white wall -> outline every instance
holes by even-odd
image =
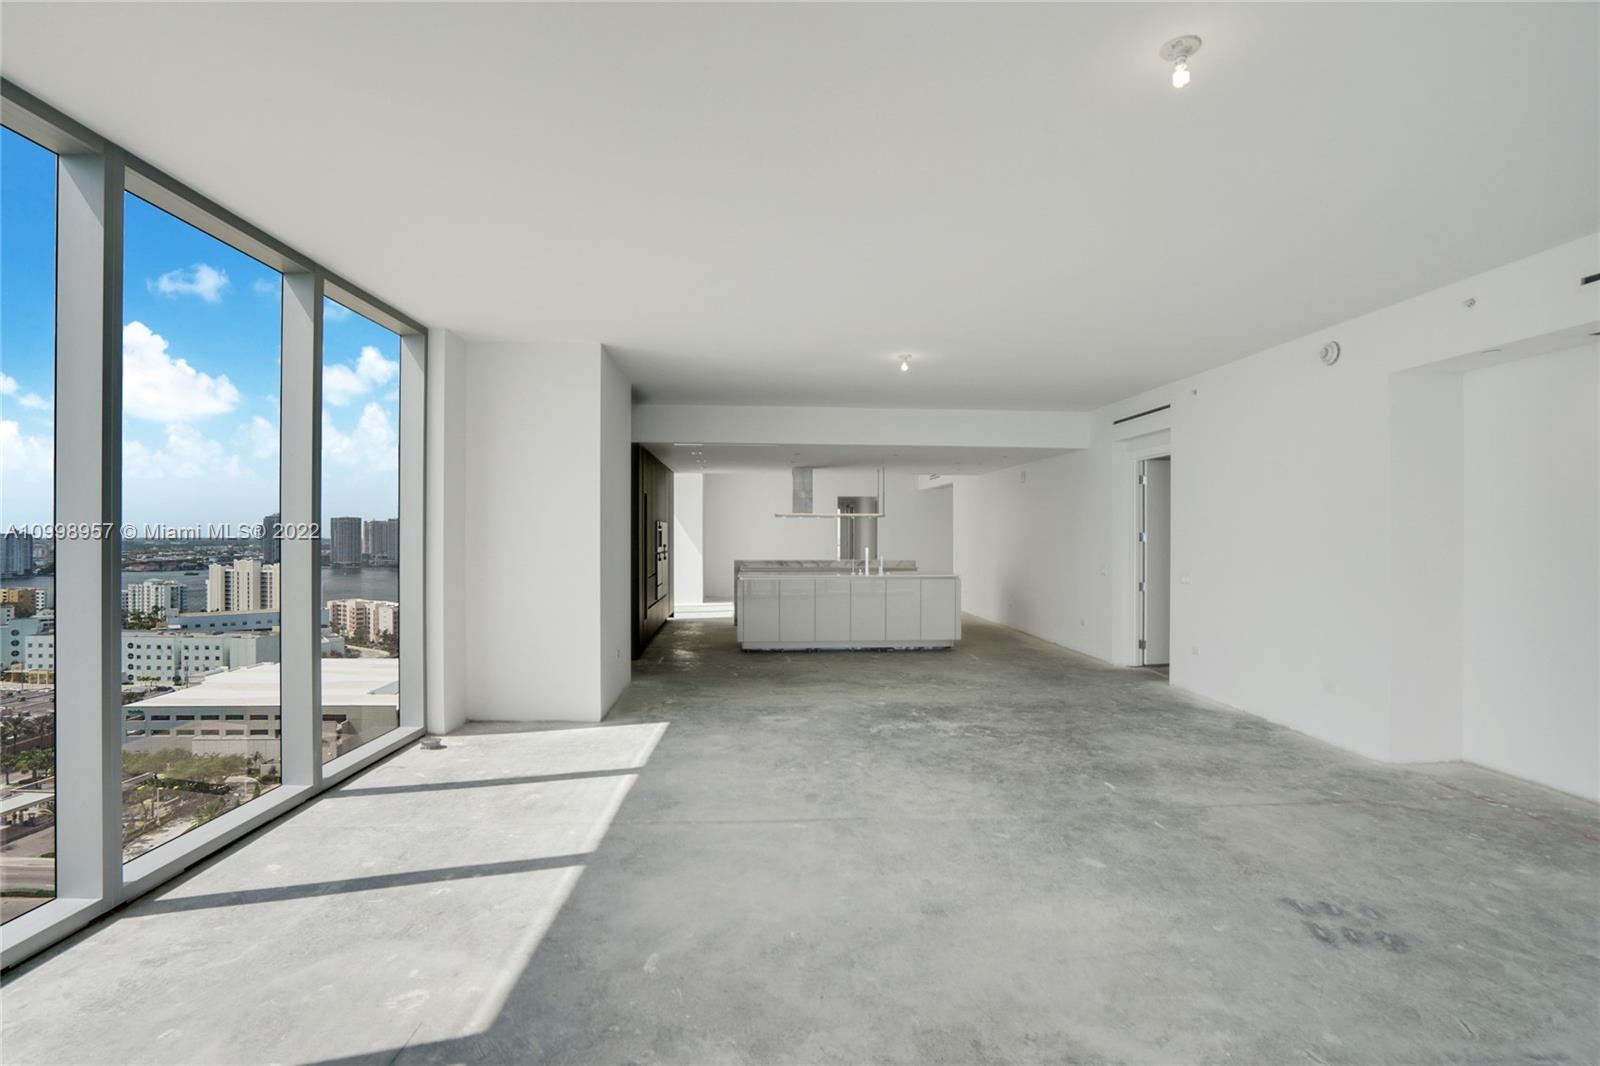
[[[641,442],[692,441],[699,443],[888,446],[893,447],[1080,448],[1090,441],[1090,416],[1082,412],[881,408],[641,404],[634,416],[634,439]]]
[[[474,720],[599,720],[614,696],[621,673],[606,654],[619,646],[618,616],[627,624],[629,470],[626,446],[625,382],[598,345],[585,343],[512,344],[470,343],[466,355],[463,419],[465,559],[460,576],[466,608],[467,718]],[[621,628],[622,664],[627,665],[628,630]]]
[[[600,484],[599,534],[601,539],[600,575],[601,637],[598,649],[601,677],[600,710],[608,711],[631,680],[633,608],[631,571],[632,561],[632,408],[631,385],[607,352],[602,357],[600,383],[600,460],[597,471]]]
[[[1152,443],[1141,435],[1168,433],[1174,462],[1172,683],[1373,757],[1392,758],[1396,752],[1392,687],[1396,647],[1391,426],[1392,378],[1401,371],[1600,320],[1600,292],[1576,282],[1594,268],[1600,241],[1588,237],[1096,411],[1093,444],[1089,450],[1028,464],[1026,484],[1014,469],[956,483],[955,554],[968,609],[1112,661],[1131,662],[1134,634],[1131,551],[1116,531],[1131,527],[1133,458]],[[1344,358],[1330,369],[1316,358],[1325,340],[1339,340]],[[1118,427],[1115,419],[1162,404],[1171,410]]]
[[[1392,654],[1390,759],[1412,761],[1449,760],[1462,758],[1463,638],[1463,497],[1464,469],[1463,374],[1456,372],[1436,372],[1426,368],[1392,375],[1390,422],[1391,456],[1390,505],[1391,510],[1390,607]]]
[[[465,343],[448,331],[432,330],[428,339],[426,415],[426,551],[427,729],[439,735],[460,727],[467,718],[467,646],[472,637],[465,610],[465,467]]]
[[[1600,800],[1600,496],[1600,348],[1592,344],[1467,373],[1464,380],[1465,470],[1463,503],[1465,592],[1463,753],[1466,759]]]
[[[792,475],[788,470],[704,475],[704,589],[707,600],[729,600],[732,596],[732,570],[735,559],[833,559],[836,555],[836,521],[821,519],[779,519],[774,514],[792,509]],[[916,475],[892,473],[885,475],[884,517],[879,520],[878,547],[884,559],[915,559],[921,571],[949,572],[952,565],[952,502],[950,489],[919,489]],[[812,477],[815,510],[833,510],[840,495],[877,495],[877,469],[816,468]]]
[[[672,584],[675,607],[701,604],[704,600],[704,574],[703,551],[704,525],[704,475],[693,473],[673,474],[674,528],[673,537]]]
[[[954,571],[962,576],[963,610],[999,621],[1065,646],[1107,659],[1110,655],[1106,594],[1103,508],[1085,508],[1084,502],[1105,495],[1101,466],[1087,450],[1042,460],[983,476],[954,478]],[[1040,582],[1048,582],[1049,594],[1040,595]]]

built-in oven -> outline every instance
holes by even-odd
[[[653,600],[658,601],[667,595],[669,582],[670,566],[668,540],[668,526],[666,522],[658,520],[655,524],[655,583]]]

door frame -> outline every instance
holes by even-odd
[[[1162,429],[1116,442],[1113,451],[1113,527],[1115,532],[1111,570],[1113,622],[1112,663],[1123,666],[1143,666],[1139,647],[1141,599],[1139,589],[1139,554],[1136,548],[1140,514],[1139,464],[1147,459],[1168,458],[1177,461],[1169,429]],[[1177,546],[1174,538],[1172,545],[1175,574]],[[1173,499],[1174,511],[1178,494],[1174,483]],[[1172,613],[1169,607],[1169,626]]]
[[[1140,666],[1164,665],[1170,668],[1171,654],[1171,589],[1172,583],[1171,546],[1171,455],[1151,456],[1138,460],[1134,466],[1138,495],[1136,510],[1136,530],[1143,536],[1138,539],[1135,554],[1135,591],[1137,624],[1135,642],[1135,656]],[[1148,486],[1149,463],[1164,461],[1168,464],[1166,517],[1167,521],[1167,657],[1162,663],[1148,663],[1149,639],[1148,612],[1149,557]]]

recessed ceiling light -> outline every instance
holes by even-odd
[[[1201,39],[1194,35],[1184,35],[1173,39],[1162,46],[1159,53],[1164,60],[1173,64],[1171,82],[1173,87],[1180,89],[1188,85],[1190,81],[1188,61],[1201,47]]]
[[[912,355],[908,353],[904,353],[899,356],[899,368],[901,372],[909,372],[910,366]]]

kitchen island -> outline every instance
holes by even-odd
[[[735,589],[737,639],[744,650],[922,649],[951,647],[961,637],[960,580],[956,575],[915,572],[866,574],[797,573],[740,574]]]

